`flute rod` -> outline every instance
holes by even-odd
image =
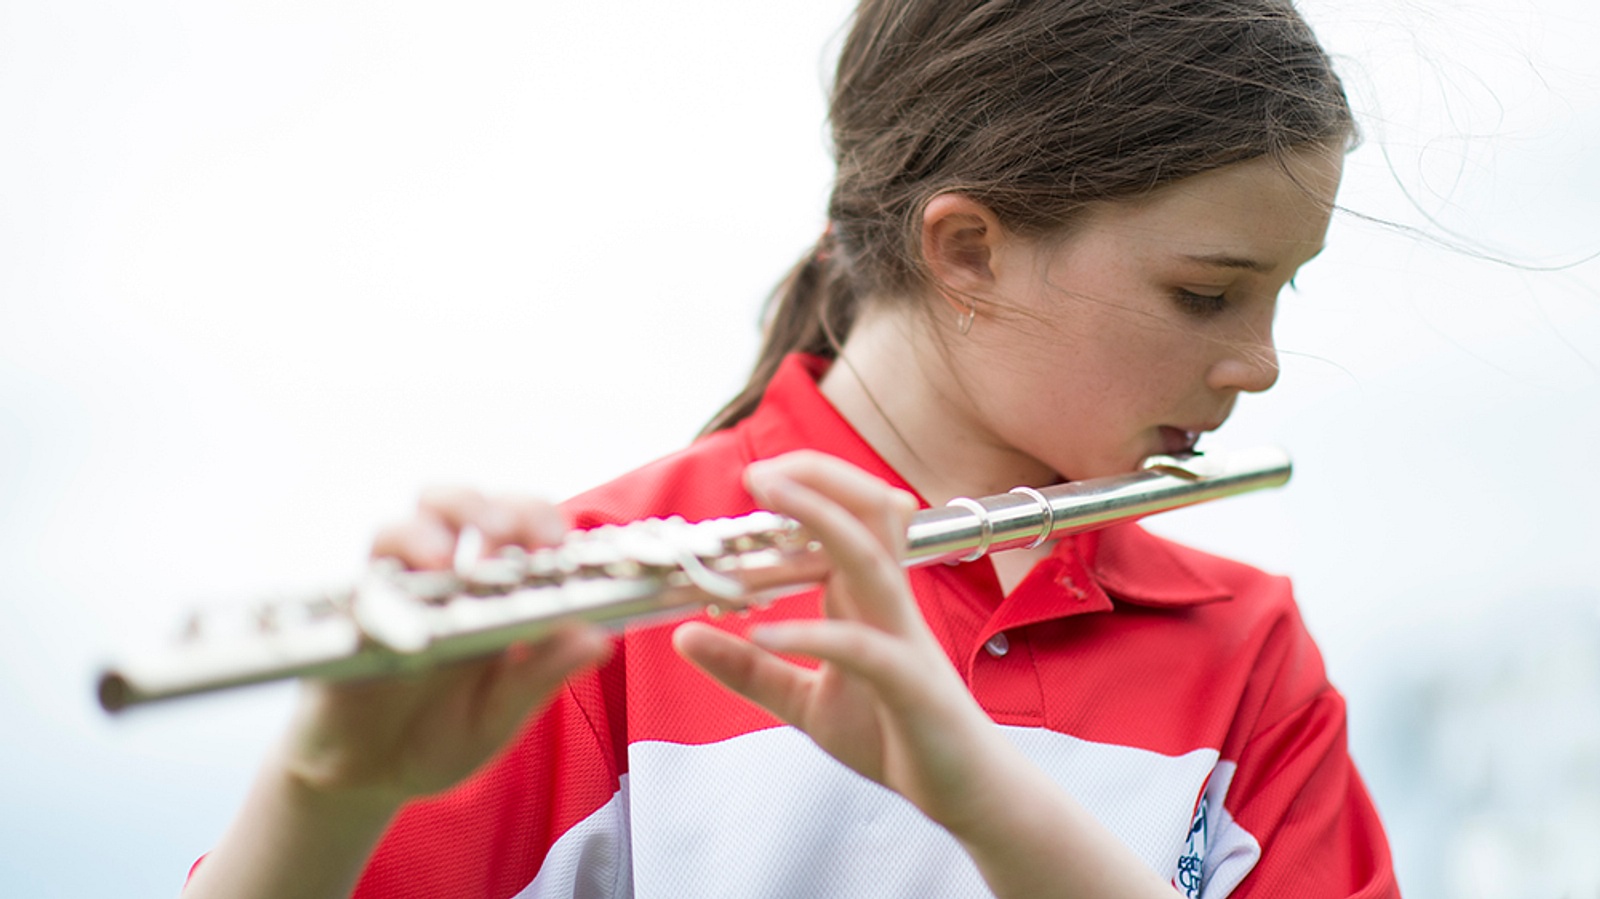
[[[1278,447],[1261,447],[1219,455],[1155,456],[1146,460],[1140,472],[1068,483],[1037,489],[1023,488],[978,500],[959,499],[942,508],[919,511],[909,529],[905,563],[909,567],[948,561],[971,561],[987,553],[1022,547],[1144,516],[1287,483],[1293,471],[1289,455]]]
[[[767,511],[689,524],[680,519],[653,519],[574,532],[559,546],[498,556],[456,572],[408,571],[380,562],[353,588],[251,607],[242,614],[244,626],[224,632],[197,615],[180,641],[132,657],[100,674],[99,701],[108,712],[163,699],[291,677],[354,679],[425,669],[460,659],[484,656],[521,641],[538,640],[563,620],[581,619],[617,628],[651,619],[683,618],[705,607],[737,609],[820,583],[830,570],[823,551],[795,522]],[[990,552],[1028,546],[1159,512],[1286,483],[1292,470],[1288,455],[1275,447],[1219,455],[1153,456],[1139,472],[973,499],[958,498],[945,507],[918,512],[907,530],[906,567],[974,560]]]

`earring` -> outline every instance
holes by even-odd
[[[961,335],[965,335],[969,334],[976,316],[976,308],[971,302],[960,303],[962,308],[958,315],[956,324],[958,331]]]

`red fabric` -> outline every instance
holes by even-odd
[[[548,847],[564,832],[608,800],[618,785],[610,754],[595,743],[595,734],[608,730],[608,721],[591,721],[585,713],[606,708],[591,680],[574,685],[573,691],[534,721],[524,735],[474,777],[436,798],[410,804],[380,844],[356,890],[360,897],[501,897],[513,895],[533,879]],[[577,691],[589,691],[591,702],[572,701]]]
[[[981,704],[1001,723],[1045,728],[1089,740],[1176,754],[1210,746],[1237,767],[1225,807],[1261,844],[1263,856],[1234,896],[1397,896],[1383,829],[1345,750],[1343,701],[1326,681],[1320,656],[1301,623],[1285,580],[1158,539],[1132,524],[1064,540],[1009,596],[1003,596],[988,562],[920,569],[910,575],[924,613]],[[406,808],[377,851],[356,895],[369,899],[510,897],[534,878],[553,840],[611,799],[626,768],[626,746],[641,739],[706,744],[778,724],[690,669],[668,646],[670,627],[630,630],[605,670],[569,684],[509,749],[462,786]],[[753,418],[571,501],[565,506],[579,528],[669,513],[692,519],[740,514],[755,507],[738,480],[746,463],[802,447],[832,452],[901,487],[908,487],[821,397],[814,384],[826,363],[794,356],[785,363]],[[815,593],[789,598],[750,615],[719,619],[719,625],[738,632],[760,621],[816,614]],[[1011,650],[1001,657],[982,651],[985,639],[1004,631]]]

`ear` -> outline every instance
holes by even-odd
[[[972,295],[986,293],[994,284],[993,258],[1004,233],[996,216],[988,207],[960,193],[944,193],[934,197],[924,208],[922,224],[922,254],[935,283],[960,295]]]

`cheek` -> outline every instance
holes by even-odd
[[[1197,379],[1203,380],[1202,344],[1184,325],[1150,313],[1080,301],[1060,303],[1064,308],[1052,319],[1013,322],[984,343],[972,359],[983,371],[972,371],[984,385],[989,401],[998,401],[1008,417],[1030,410],[1069,410],[1076,421],[1091,419],[1118,430],[1117,423],[1142,421],[1187,393]]]
[[[1114,355],[1115,363],[1126,375],[1138,377],[1152,385],[1202,377],[1211,356],[1212,343],[1200,335],[1193,324],[1174,317],[1151,316],[1121,330],[1106,342]]]
[[[1129,437],[1160,424],[1168,424],[1192,405],[1188,400],[1203,386],[1205,369],[1193,347],[1193,341],[1147,340],[1137,344],[1108,345],[1079,380],[1088,400],[1098,402],[1101,407],[1094,410],[1094,417],[1110,429]]]

